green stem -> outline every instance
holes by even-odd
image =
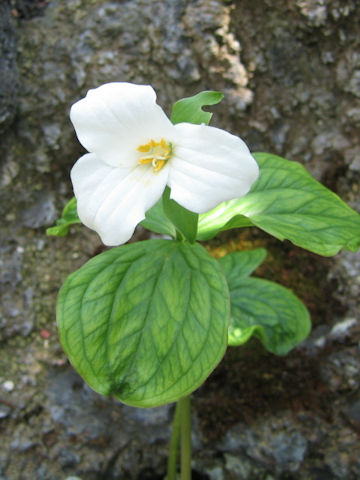
[[[178,403],[180,411],[181,423],[181,480],[191,480],[191,408],[190,397],[186,396],[179,400]]]
[[[173,420],[172,431],[170,440],[169,453],[167,468],[167,475],[166,480],[176,480],[177,474],[177,465],[179,444],[180,434],[181,414],[180,409],[179,402],[177,402]]]

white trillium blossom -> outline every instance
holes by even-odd
[[[203,214],[225,201],[244,196],[259,175],[259,168],[242,139],[216,127],[183,123],[173,125],[156,101],[156,94],[152,87],[127,83],[108,83],[89,91],[86,96],[72,106],[70,116],[80,142],[89,153],[82,156],[72,168],[71,175],[80,220],[88,227],[98,233],[105,245],[112,246],[123,244],[130,239],[137,224],[145,218],[145,214],[161,197],[167,185],[171,188],[171,198],[190,211]]]

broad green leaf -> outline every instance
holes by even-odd
[[[187,240],[191,243],[195,243],[197,232],[198,218],[198,214],[197,214],[186,209],[170,198],[170,190],[167,186],[162,198],[163,202],[163,210],[168,219],[169,219],[176,228],[183,238]]]
[[[229,282],[231,298],[231,323],[229,329],[229,345],[236,346],[243,344],[252,336],[257,337],[268,351],[278,355],[285,355],[308,336],[311,325],[309,313],[303,303],[288,289],[271,281],[250,277],[237,280],[235,287]]]
[[[254,155],[260,167],[260,177],[254,184],[250,192],[244,197],[226,202],[205,214],[199,216],[198,239],[203,240],[211,238],[220,231],[227,228],[226,224],[236,216],[241,226],[254,225],[281,240],[287,239],[296,245],[321,255],[328,256],[334,255],[342,248],[353,251],[357,250],[360,244],[360,215],[353,210],[336,195],[314,179],[301,164],[284,159],[270,154],[260,153]]]
[[[77,214],[77,204],[76,199],[74,196],[67,204],[64,208],[62,214],[61,218],[56,221],[56,226],[51,227],[46,230],[46,234],[50,236],[66,236],[68,233],[70,225],[78,223],[81,223],[79,218]]]
[[[184,122],[196,124],[204,124],[208,125],[211,119],[212,113],[204,111],[202,107],[218,104],[222,100],[224,95],[220,92],[212,91],[203,91],[194,96],[182,99],[176,102],[173,106],[171,116],[170,118],[173,124],[181,123]]]
[[[59,294],[57,316],[61,342],[74,367],[95,391],[105,395],[113,394],[124,403],[135,406],[151,407],[175,401],[198,388],[222,358],[227,345],[227,334],[229,322],[229,292],[225,278],[219,264],[200,245],[164,240],[152,240],[123,246],[107,251],[92,259],[77,271],[68,277]]]
[[[244,344],[253,336],[257,337],[270,352],[281,355],[287,353],[295,346],[307,337],[310,329],[310,319],[308,311],[301,301],[287,288],[270,281],[248,277],[264,261],[266,254],[266,249],[258,249],[231,253],[218,260],[229,284],[231,303],[231,322],[229,328],[229,345],[236,346]]]
[[[228,254],[218,260],[224,272],[230,287],[235,288],[238,281],[249,276],[265,259],[267,253],[264,248],[252,249],[254,250],[239,251]]]
[[[174,226],[164,213],[162,197],[151,209],[146,212],[146,218],[141,223],[142,226],[147,229],[156,233],[170,236],[175,239],[176,235],[176,230]]]

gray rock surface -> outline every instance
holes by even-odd
[[[90,89],[111,80],[153,84],[158,93],[159,102],[168,112],[176,99],[207,89],[224,91],[226,99],[216,108],[213,123],[243,137],[253,150],[269,151],[306,164],[307,169],[359,210],[360,155],[358,130],[360,123],[360,75],[359,34],[360,6],[356,0],[240,1],[203,0],[127,1],[93,0],[46,1],[14,0],[0,3],[0,252],[0,350],[0,480],[63,480],[77,477],[83,480],[157,480],[164,476],[171,409],[136,410],[91,392],[70,368],[58,342],[55,321],[56,293],[66,276],[103,248],[96,234],[78,226],[73,228],[69,237],[57,239],[45,237],[45,228],[52,224],[71,194],[69,170],[81,152],[68,117],[69,107]],[[308,342],[283,360],[265,354],[257,361],[257,350],[250,348],[240,362],[230,352],[216,374],[194,396],[195,447],[194,460],[195,478],[267,480],[294,479],[360,479],[359,406],[359,309],[360,275],[359,254],[343,252],[325,264],[310,254],[306,263],[325,272],[320,281],[321,292],[310,306],[316,327]],[[285,248],[279,241],[275,256]],[[303,293],[312,287],[303,285]]]
[[[0,135],[4,133],[11,124],[14,119],[16,111],[17,103],[18,75],[17,64],[16,59],[17,55],[16,42],[16,34],[15,23],[11,13],[10,2],[5,0],[0,3]]]

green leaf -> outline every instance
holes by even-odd
[[[76,199],[74,196],[67,204],[64,208],[62,214],[61,218],[56,221],[56,226],[51,227],[46,229],[46,234],[49,236],[66,236],[68,233],[70,225],[78,223],[82,223],[81,222],[77,214],[77,204]]]
[[[184,122],[196,124],[204,124],[208,125],[211,119],[212,113],[204,111],[201,107],[218,104],[222,100],[224,96],[221,92],[211,91],[203,91],[194,96],[182,99],[176,102],[173,106],[171,116],[170,118],[173,124],[181,123]]]
[[[236,346],[243,344],[252,336],[257,337],[268,351],[278,355],[285,355],[308,336],[311,326],[309,313],[303,303],[288,289],[271,281],[251,277],[237,281],[237,287],[229,285],[231,297],[231,324],[229,328],[229,345]]]
[[[61,342],[73,365],[93,389],[104,395],[113,394],[124,403],[135,406],[151,407],[175,401],[198,388],[222,358],[227,345],[227,333],[229,322],[229,293],[226,281],[219,264],[200,245],[162,240],[152,240],[123,246],[107,251],[92,259],[77,271],[68,277],[59,294],[57,316]]]
[[[226,202],[206,214],[200,215],[198,231],[198,240],[205,240],[211,238],[220,231],[226,229],[229,221],[238,215],[237,226],[230,223],[230,227],[254,225],[281,240],[287,239],[296,245],[321,255],[328,256],[334,255],[342,248],[352,251],[356,251],[360,244],[360,215],[353,210],[336,195],[314,179],[301,164],[284,159],[271,154],[259,153],[254,155],[260,167],[260,177],[254,184],[250,192],[244,197]]]
[[[286,354],[293,348],[307,337],[311,326],[309,313],[304,305],[289,289],[270,281],[256,278],[249,278],[250,274],[262,263],[266,255],[266,250],[261,248],[254,250],[235,252],[222,257],[219,262],[224,272],[229,285],[231,302],[231,322],[229,328],[229,345],[236,346],[244,344],[253,336],[259,339],[270,352],[280,355]]]
[[[190,211],[181,206],[175,201],[170,198],[170,190],[167,186],[162,198],[163,202],[163,210],[168,219],[169,219],[176,228],[183,238],[187,240],[191,243],[195,243],[197,232],[198,218],[198,214]]]
[[[176,230],[174,226],[164,213],[162,197],[151,209],[146,212],[146,218],[140,223],[143,227],[151,231],[164,235],[168,235],[175,239],[176,235]]]
[[[224,272],[228,282],[233,288],[237,285],[237,281],[247,277],[265,260],[267,252],[264,248],[259,248],[257,249],[234,252],[226,255],[218,260]]]

